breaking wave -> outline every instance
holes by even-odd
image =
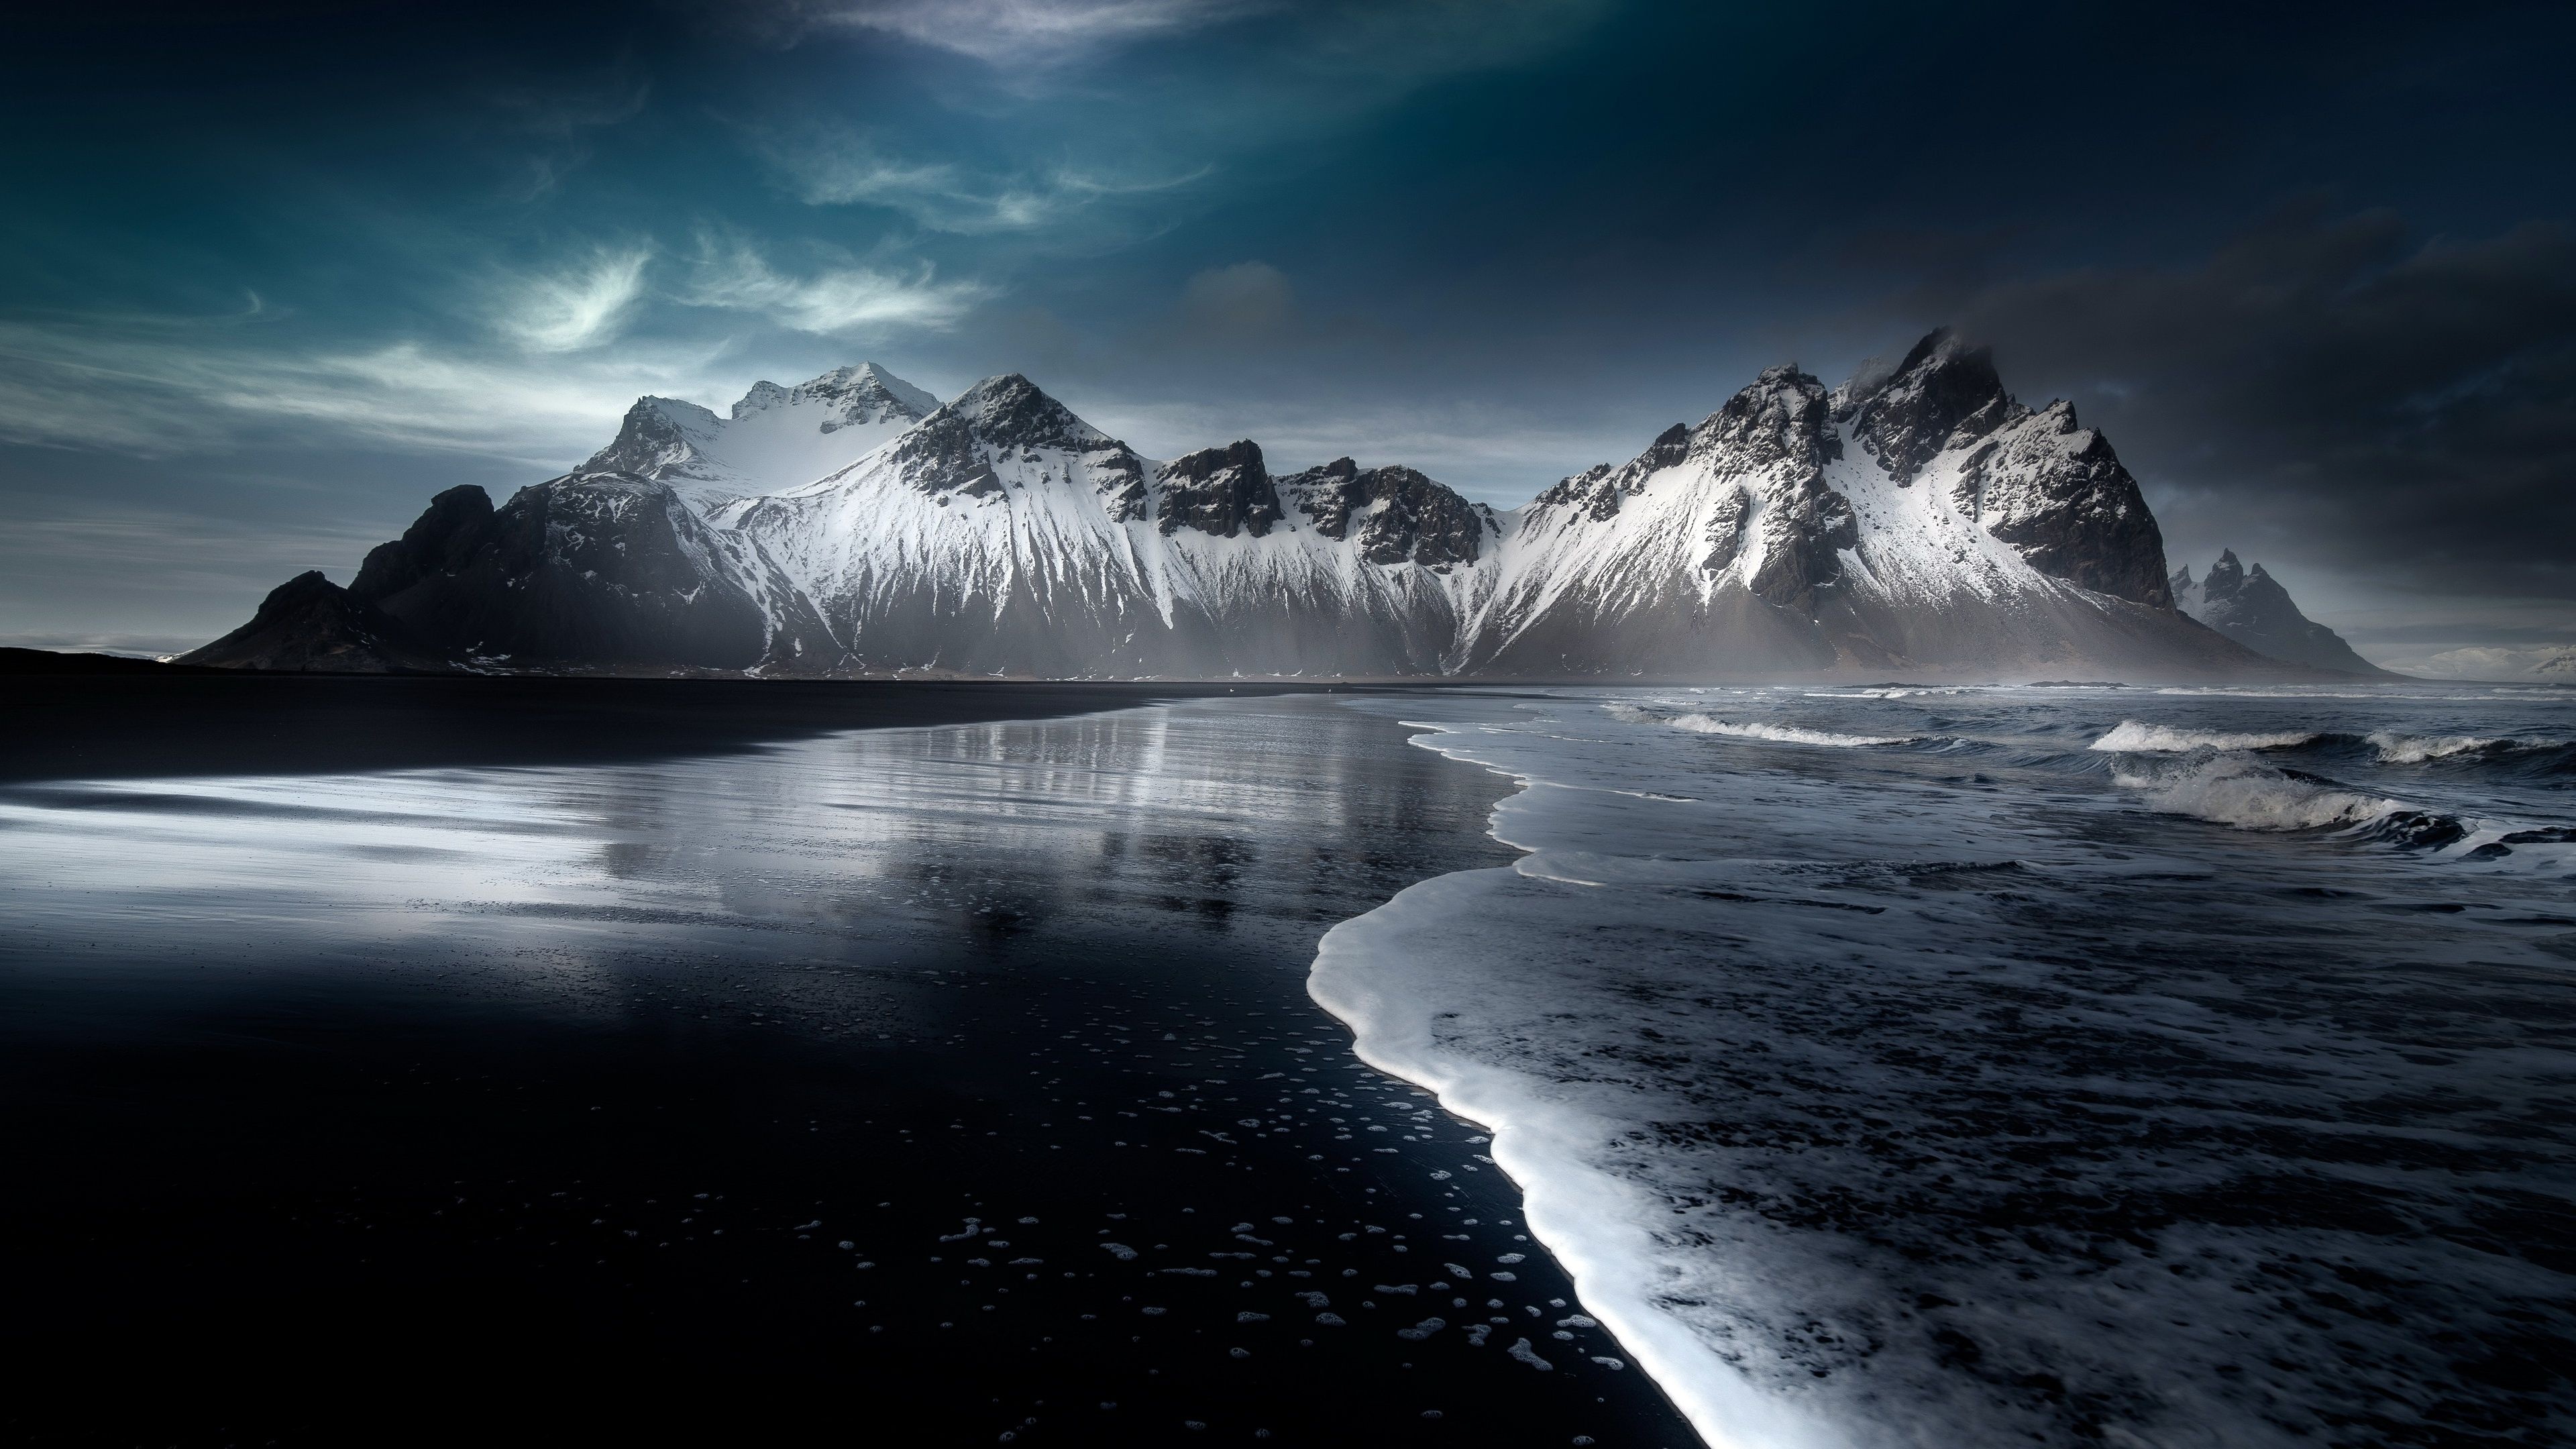
[[[2514,741],[2464,736],[2430,737],[2408,737],[2380,730],[2365,737],[2368,744],[2376,747],[2380,762],[2396,764],[2420,763],[2467,754],[2474,754],[2515,747]]]
[[[1664,717],[1623,703],[1604,707],[1615,717],[1634,722],[1662,723],[1670,727],[1691,732],[1833,748],[1877,747],[1917,743],[1923,736],[1864,736],[1757,722],[1733,722],[1696,712]]]
[[[2440,763],[2493,762],[2545,774],[2564,773],[2576,766],[2576,742],[2469,736],[2405,736],[2384,730],[2366,735],[2362,741],[2375,749],[2379,763],[2403,765]]]
[[[1915,742],[1919,736],[1862,736],[1762,723],[1737,723],[1720,720],[1704,714],[1687,714],[1669,721],[1674,727],[1695,732],[1818,746],[1842,748],[1889,746]]]
[[[2304,751],[2391,766],[2494,764],[2526,773],[2555,774],[2576,771],[2576,742],[2467,735],[2410,735],[2384,729],[2364,734],[2311,730],[2252,732],[2181,728],[2126,719],[2088,747],[2104,753],[2185,755],[2197,752]]]
[[[2142,774],[2120,773],[2113,778],[2121,787],[2140,791],[2153,809],[2253,831],[2364,830],[2406,845],[2447,844],[2465,834],[2457,822],[2418,809],[2403,802],[2361,791],[2315,776],[2264,767],[2247,760],[2221,757],[2187,768]]]
[[[2250,733],[2189,729],[2125,720],[2090,746],[2091,750],[2120,753],[2189,753],[2201,749],[2232,751],[2294,748],[2319,739],[2318,731]]]
[[[2289,1447],[2351,1432],[2354,1402],[2399,1404],[2370,1442],[2403,1438],[2415,1405],[2497,1401],[2473,1364],[2421,1351],[2428,1316],[2483,1332],[2566,1331],[2565,1277],[2468,1243],[2468,1229],[2544,1194],[2495,1166],[2564,1136],[2543,1106],[2510,1121],[2486,1099],[2541,1102],[2550,1059],[2529,1049],[2533,1018],[2557,1026],[2576,825],[2522,822],[2557,803],[2535,740],[2571,735],[2566,715],[2199,706],[2152,726],[2085,703],[1802,699],[1800,728],[1753,725],[1764,705],[1675,695],[1596,706],[1646,729],[1582,729],[1574,714],[1508,720],[1502,703],[1450,697],[1422,746],[1522,782],[1494,812],[1492,835],[1530,853],[1514,865],[1426,880],[1323,938],[1309,990],[1353,1029],[1363,1059],[1413,1080],[1494,1133],[1493,1158],[1525,1190],[1524,1222],[1573,1272],[1582,1302],[1714,1443],[1821,1446],[2080,1441]],[[1903,750],[1817,750],[1794,771],[1758,771],[1684,733],[1842,745],[1886,743],[1896,723],[1919,732]],[[2212,1011],[2205,975],[2210,940],[2228,941],[2226,970],[2261,1011]],[[2110,1111],[2064,1113],[2056,1082],[2101,1083]],[[2231,1376],[2247,1360],[2274,1366],[2258,1387]]]

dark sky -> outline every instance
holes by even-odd
[[[2553,6],[1743,6],[1575,0],[819,0],[615,6],[282,3],[175,10],[54,7],[16,22],[0,124],[0,641],[169,649],[242,620],[268,586],[307,566],[344,578],[438,488],[471,480],[501,495],[586,457],[642,392],[726,405],[749,386],[870,358],[943,395],[989,373],[1019,370],[1152,457],[1251,435],[1279,462],[1407,462],[1498,506],[1709,412],[1768,363],[1793,359],[1831,380],[1945,322],[1993,344],[2007,383],[2031,403],[2069,396],[2142,478],[2179,564],[2234,546],[2382,662],[2505,673],[2576,631],[2576,8]]]

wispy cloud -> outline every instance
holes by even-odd
[[[926,262],[903,272],[881,269],[837,253],[826,253],[825,264],[800,274],[779,270],[759,247],[743,237],[703,234],[690,279],[676,297],[687,305],[755,314],[779,326],[816,335],[882,334],[902,329],[942,329],[953,325],[989,293],[974,282],[940,282]]]
[[[773,137],[763,146],[767,157],[799,198],[811,205],[869,205],[887,208],[930,230],[965,235],[1031,232],[1058,225],[1097,205],[1174,190],[1207,177],[1214,169],[1206,165],[1154,174],[1124,175],[1060,165],[1019,171],[991,171],[951,162],[921,162],[892,154],[875,135],[827,126],[791,137]]]
[[[586,74],[501,84],[483,97],[489,112],[529,148],[518,159],[517,173],[503,191],[514,200],[532,202],[555,192],[569,175],[593,159],[596,134],[631,120],[643,112],[653,91],[650,79],[631,56],[622,55],[602,69]]]
[[[647,392],[713,389],[723,345],[651,344],[564,354],[440,345],[409,338],[355,346],[311,347],[291,334],[238,325],[208,326],[195,319],[82,318],[0,323],[0,438],[36,445],[162,457],[229,449],[256,435],[471,453],[542,468],[558,467],[594,448],[634,396]]]
[[[644,294],[644,276],[652,254],[645,247],[600,250],[570,267],[528,278],[502,290],[501,328],[531,350],[553,352],[578,350],[613,340]]]
[[[929,265],[867,261],[835,248],[808,248],[793,267],[743,235],[710,229],[678,256],[646,240],[585,250],[553,268],[514,274],[489,267],[463,269],[442,301],[446,322],[392,324],[374,335],[320,332],[295,308],[251,303],[226,314],[66,312],[0,319],[0,441],[158,458],[231,449],[251,443],[356,442],[399,449],[464,452],[551,470],[594,450],[638,394],[733,396],[744,382],[726,365],[749,340],[773,329],[837,340],[887,340],[950,329],[991,294],[981,283],[940,278]]]
[[[1103,48],[1188,32],[1280,8],[1279,0],[826,0],[796,7],[806,24],[878,31],[999,65],[1022,65],[1069,61]]]
[[[1216,191],[1198,183],[1277,153],[1283,145],[1348,125],[1443,77],[1529,59],[1593,23],[1610,0],[781,0],[791,32],[890,35],[988,63],[948,68],[907,64],[901,72],[907,97],[926,97],[938,123],[926,125],[919,101],[882,106],[885,86],[854,89],[840,119],[775,120],[745,126],[747,143],[800,199],[817,206],[881,206],[930,231],[969,236],[1019,236],[1046,250],[1096,251],[1165,232]],[[1149,54],[1146,42],[1186,36],[1191,45]]]

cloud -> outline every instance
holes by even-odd
[[[744,238],[704,235],[689,283],[676,296],[686,305],[751,313],[791,330],[820,335],[881,334],[902,329],[949,328],[990,293],[975,283],[937,281],[927,262],[902,273],[881,270],[833,253],[831,261],[803,276],[777,270],[759,248]]]
[[[1276,82],[1384,99],[1379,84],[1392,79],[1405,86],[1421,79],[1516,60],[1590,23],[1611,8],[1609,0],[785,0],[773,21],[790,35],[834,30],[888,35],[984,62],[1012,86],[1064,80],[1088,87],[1094,78],[1065,73],[1109,50],[1230,31],[1253,42],[1251,68],[1227,66],[1225,88],[1277,99]],[[1156,91],[1156,102],[1174,99],[1167,91]]]
[[[502,189],[510,199],[529,203],[557,191],[570,174],[590,162],[595,156],[594,134],[623,124],[643,113],[652,93],[651,79],[632,55],[622,55],[594,72],[550,75],[543,80],[521,80],[499,83],[482,96],[486,108],[525,151],[516,157],[513,177]]]
[[[762,144],[767,158],[803,202],[819,206],[872,205],[894,210],[926,229],[963,235],[1033,232],[1057,226],[1098,205],[1173,190],[1209,176],[1213,168],[1204,166],[1155,175],[1121,176],[1063,165],[1014,171],[988,171],[952,162],[918,162],[891,155],[876,135],[840,127],[812,127],[791,140],[773,137]]]
[[[1573,35],[1609,9],[1608,0],[1281,0],[854,0],[797,6],[790,1],[789,31],[890,34],[990,63],[946,68],[909,61],[879,84],[854,85],[833,103],[839,116],[746,124],[746,143],[808,204],[883,206],[934,232],[1031,237],[1057,249],[1085,250],[1160,234],[1215,198],[1197,183],[1226,171],[1294,168],[1300,144],[1358,123],[1429,84],[1469,71],[1524,62]],[[1115,63],[1073,64],[1116,45],[1132,49]],[[1188,33],[1191,44],[1146,51],[1140,42]],[[862,50],[846,58],[859,76],[883,62]]]
[[[584,262],[554,273],[531,278],[508,290],[500,326],[527,347],[542,352],[572,351],[610,342],[643,294],[644,273],[651,257],[648,249],[637,247],[620,250],[600,249]]]
[[[401,449],[471,453],[551,471],[597,447],[624,408],[640,393],[708,389],[722,346],[660,343],[560,354],[433,344],[416,338],[316,346],[296,334],[230,320],[78,317],[0,323],[0,440],[157,459],[231,450],[260,435],[355,441]]]
[[[315,447],[351,442],[404,450],[468,453],[552,471],[596,449],[638,394],[737,395],[743,382],[725,365],[759,324],[821,338],[890,338],[949,329],[990,294],[982,284],[940,279],[929,266],[864,262],[834,248],[814,248],[802,269],[783,266],[745,236],[709,229],[690,253],[672,259],[647,241],[588,249],[553,269],[512,275],[487,267],[462,269],[463,288],[366,331],[331,326],[302,308],[261,302],[223,313],[68,311],[0,318],[0,441],[152,459],[257,446]],[[764,366],[777,360],[776,337],[764,344]]]
[[[1000,66],[1057,63],[1075,60],[1100,49],[1193,31],[1281,8],[1277,0],[842,0],[796,7],[805,24],[881,32]]]

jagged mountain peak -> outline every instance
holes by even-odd
[[[1840,444],[1832,430],[1829,395],[1818,380],[1791,363],[1766,368],[1754,383],[1739,390],[1698,425],[1675,424],[1663,431],[1638,455],[1620,466],[1601,464],[1563,479],[1539,495],[1532,506],[1540,510],[1575,506],[1596,523],[1616,516],[1625,500],[1641,492],[1656,475],[1687,462],[1700,461],[1717,473],[1744,474],[1790,460],[1802,476],[1811,477],[1824,463],[1840,456]]]
[[[670,484],[700,508],[803,485],[841,469],[914,426],[938,407],[932,396],[872,362],[838,368],[790,388],[765,380],[755,383],[725,417],[685,400],[647,396],[630,408],[615,439],[582,466],[588,472],[620,472]]]
[[[928,391],[918,387],[874,362],[865,362],[842,368],[825,376],[837,384],[853,388],[881,392],[904,404],[919,416],[926,416],[938,406],[938,399]],[[818,378],[812,386],[825,380]]]
[[[1818,379],[1790,363],[1765,368],[1754,384],[1740,390],[1689,434],[1688,451],[1692,454],[1725,452],[1737,468],[1760,467],[1788,458],[1813,467],[1840,456],[1840,446],[1832,431],[1829,395]],[[1670,450],[1669,431],[1637,461],[1641,464]]]
[[[654,395],[645,395],[637,399],[625,416],[630,423],[642,416],[658,417],[678,426],[720,428],[725,420],[706,407],[688,400]]]
[[[867,362],[836,368],[790,388],[765,380],[756,383],[731,409],[731,421],[741,422],[774,410],[818,402],[837,416],[822,421],[838,426],[886,420],[891,414],[916,423],[938,407],[938,399],[875,363]]]
[[[1248,439],[1198,450],[1164,464],[1157,472],[1156,509],[1159,530],[1167,537],[1186,526],[1214,536],[1233,537],[1243,532],[1262,538],[1285,517],[1283,506],[1259,446]]]
[[[1900,484],[1910,483],[1927,462],[1950,446],[1955,437],[1987,432],[2013,419],[2021,409],[2003,387],[1989,348],[1970,345],[1946,327],[1925,335],[1887,377],[1863,389],[1858,375],[1841,391],[1835,410],[1864,450],[1872,454]]]
[[[1414,469],[1397,464],[1363,469],[1347,456],[1278,480],[1278,489],[1324,538],[1337,541],[1355,537],[1361,559],[1382,566],[1410,562],[1442,570],[1477,561],[1484,553],[1488,535],[1499,530],[1492,511]]]
[[[2187,567],[2175,576],[2177,606],[2190,617],[2264,656],[2317,668],[2364,674],[2385,673],[2364,659],[2328,627],[2305,617],[2287,590],[2260,562],[2246,567],[2232,549],[2226,549],[2196,586],[2190,581]]]
[[[1018,372],[984,378],[938,411],[965,421],[978,437],[994,444],[1032,448],[1049,447],[1083,451],[1115,442]]]

